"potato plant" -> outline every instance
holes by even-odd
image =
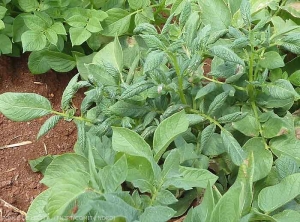
[[[81,57],[77,61],[78,74],[73,77],[64,92],[61,103],[61,111],[53,110],[49,101],[40,95],[28,93],[5,93],[0,96],[0,112],[14,121],[27,121],[47,115],[52,115],[41,128],[38,137],[43,136],[63,119],[76,122],[78,130],[78,139],[74,149],[76,153],[42,157],[30,163],[33,170],[44,173],[42,181],[48,188],[35,199],[27,213],[27,221],[121,221],[162,222],[185,215],[184,222],[283,221],[299,221],[300,165],[299,70],[300,37],[298,1],[250,1],[246,0],[180,1],[161,1],[161,7],[171,6],[171,13],[163,25],[158,27],[147,22],[137,24],[132,30],[132,35],[116,37],[97,52]],[[87,89],[80,108],[80,116],[75,115],[72,99],[80,88]],[[203,68],[206,63],[210,64],[210,70],[206,73]]]
[[[128,0],[97,0],[93,1],[89,0],[69,0],[65,1],[55,0],[46,0],[42,1],[34,0],[3,0],[0,4],[0,54],[6,54],[14,56],[18,56],[21,52],[31,52],[28,63],[30,70],[33,74],[39,74],[44,73],[52,69],[58,72],[67,72],[75,68],[77,59],[82,56],[95,52],[113,39],[113,37],[125,34],[132,34],[133,27],[142,23],[152,23],[158,25],[166,20],[162,13],[169,15],[169,10],[165,6],[164,1],[152,1],[148,0],[144,1]]]

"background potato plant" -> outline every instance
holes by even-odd
[[[60,6],[40,2],[26,11],[19,0],[19,7],[26,12],[14,19],[24,22],[27,28],[20,37],[24,51],[33,51],[30,56],[43,60],[35,67],[50,69],[62,63],[65,71],[74,67],[76,62],[79,73],[75,75],[66,88],[61,101],[61,111],[53,110],[49,101],[40,95],[25,93],[5,93],[0,96],[0,111],[7,117],[16,121],[27,121],[47,115],[52,115],[41,128],[38,137],[43,136],[63,119],[76,122],[78,130],[78,139],[74,149],[75,153],[58,156],[46,156],[30,162],[32,169],[44,173],[42,181],[48,188],[35,199],[27,214],[27,221],[57,221],[65,219],[72,221],[90,221],[94,218],[104,218],[108,221],[164,221],[185,215],[184,221],[228,222],[239,221],[300,221],[299,204],[300,185],[299,98],[299,56],[300,52],[299,3],[295,1],[264,0],[164,1],[133,1],[96,1],[83,3],[74,1],[59,2]],[[76,110],[72,105],[72,98],[80,88],[86,88],[85,97],[81,104],[79,117],[75,115]],[[45,37],[41,45],[27,44],[33,38],[27,36],[40,31]],[[211,62],[211,69],[207,74],[202,67],[207,62]],[[56,59],[63,55],[75,64]],[[68,37],[71,41],[71,54],[67,55]],[[31,18],[38,22],[41,18],[41,23],[30,23]],[[72,51],[76,45],[80,48],[77,52]],[[189,208],[195,201],[197,206]]]

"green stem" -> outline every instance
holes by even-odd
[[[259,120],[258,112],[257,111],[257,107],[254,101],[252,101],[251,104],[252,110],[253,110],[256,121],[259,127],[259,131],[261,136],[263,140],[265,145],[265,149],[269,149],[269,147],[264,137],[263,136],[263,132],[261,124]]]
[[[68,115],[67,114],[58,112],[53,110],[52,112],[51,110],[51,113],[57,115],[61,116],[65,118],[70,118],[74,120],[77,120],[86,122],[94,124],[93,123],[93,121],[89,119],[83,118],[85,117],[71,116],[71,117]]]
[[[211,82],[213,82],[219,84],[225,84],[227,83],[223,82],[213,79],[209,78],[205,76],[202,76],[202,78]],[[233,87],[237,89],[242,91],[246,91],[246,89],[245,88],[234,85],[232,85]]]
[[[224,130],[223,126],[216,120],[209,116],[198,111],[199,110],[192,109],[188,109],[189,112],[190,110],[190,112],[201,116],[205,118],[209,121],[217,126],[222,130]]]

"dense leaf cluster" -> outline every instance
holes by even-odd
[[[52,109],[50,102],[42,96],[28,93],[5,93],[0,96],[0,112],[14,121],[26,121],[52,114],[41,128],[38,137],[43,136],[62,119],[73,120],[78,127],[78,139],[74,149],[76,153],[42,157],[31,162],[32,169],[44,173],[43,183],[50,188],[38,196],[31,205],[27,217],[27,221],[62,221],[67,219],[72,221],[149,221],[162,222],[186,214],[184,222],[283,221],[299,221],[300,167],[299,68],[300,40],[299,5],[298,1],[232,0],[197,1],[179,0],[160,1],[157,9],[162,11],[170,9],[171,13],[161,27],[144,21],[129,27],[131,34],[114,38],[98,51],[77,59],[78,74],[73,77],[64,92],[61,103],[61,112]],[[116,7],[105,11],[87,9],[83,14],[75,13],[66,18],[71,38],[73,31],[80,33],[99,31],[101,36],[110,31],[116,36],[115,29],[104,26],[119,16],[110,12],[125,10]],[[127,2],[130,8],[142,12],[155,6],[154,1],[132,1]],[[71,100],[80,88],[87,89],[80,108],[80,116],[75,115],[76,111]],[[91,24],[96,18],[103,26],[101,31]],[[55,24],[49,21],[48,30]],[[206,70],[206,63],[210,64],[210,70]],[[197,206],[189,209],[195,201]],[[29,16],[39,16],[38,12]]]

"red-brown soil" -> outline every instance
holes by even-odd
[[[40,127],[47,118],[40,119],[29,122],[14,122],[7,119],[0,112],[0,147],[25,141],[32,141],[32,144],[13,148],[0,149],[0,221],[25,221],[24,216],[15,212],[9,207],[4,206],[3,200],[21,210],[26,212],[32,201],[35,197],[46,188],[38,182],[43,178],[41,174],[32,172],[30,167],[28,161],[49,154],[59,154],[67,152],[72,152],[73,146],[76,140],[76,128],[73,122],[62,121],[49,133],[38,141],[35,139]],[[49,73],[41,75],[32,75],[27,67],[27,60],[26,56],[19,58],[12,58],[0,56],[0,94],[6,92],[28,92],[37,93],[48,98],[56,110],[60,110],[60,102],[63,91],[74,73],[63,74],[50,71]],[[79,105],[83,95],[79,93],[74,100],[75,105]]]

